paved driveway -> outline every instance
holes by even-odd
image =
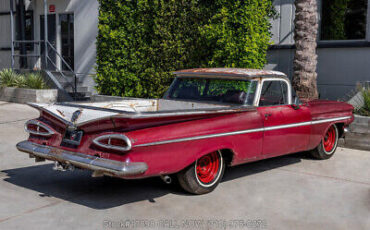
[[[301,153],[262,161],[232,168],[226,171],[224,180],[213,193],[200,196],[187,195],[177,185],[167,185],[157,178],[133,181],[127,181],[111,178],[91,178],[87,171],[63,172],[53,171],[51,162],[35,163],[26,154],[16,151],[15,144],[27,137],[23,130],[23,125],[26,119],[37,117],[38,112],[24,105],[0,102],[0,229],[102,229],[123,229],[127,227],[137,227],[141,229],[161,228],[172,229],[222,229],[226,226],[235,229],[370,229],[370,152],[339,148],[332,159],[324,161],[312,160]]]

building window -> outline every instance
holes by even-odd
[[[59,16],[59,20],[61,31],[61,53],[63,58],[73,70],[74,68],[74,16],[71,12],[67,14],[60,14]],[[64,62],[62,62],[62,69],[67,71],[71,70],[66,66]]]
[[[321,35],[321,40],[362,40],[366,38],[366,28],[367,6],[368,0],[322,0],[322,6]]]

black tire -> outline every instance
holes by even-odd
[[[317,159],[327,159],[331,158],[334,154],[337,148],[339,136],[337,125],[333,124],[334,125],[330,126],[322,140],[318,146],[314,149],[310,151],[310,152],[312,156],[313,157]],[[333,135],[335,136],[333,138],[332,134]],[[330,141],[327,140],[331,139],[330,140]]]
[[[200,158],[195,162],[191,165],[177,174],[178,179],[179,183],[182,188],[190,193],[199,195],[208,193],[214,190],[217,186],[221,180],[223,176],[225,168],[225,162],[223,158],[221,153],[218,151],[209,154]],[[200,164],[209,159],[212,159],[212,165],[218,165],[217,170],[212,170],[211,171],[215,172],[211,175],[215,175],[206,178],[199,177],[203,174],[198,174],[197,170],[197,166],[201,168]],[[213,178],[213,179],[207,183],[205,183],[206,179]],[[218,161],[214,159],[217,154]],[[209,165],[204,165],[204,167],[209,167]],[[203,173],[206,174],[208,173]]]

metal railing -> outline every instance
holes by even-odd
[[[70,66],[67,61],[63,58],[52,44],[48,41],[47,40],[47,44],[54,52],[60,59],[62,63],[62,65],[64,64],[72,74],[74,78],[74,84],[72,84],[67,80],[68,84],[69,82],[74,92],[74,97],[78,96],[77,95],[77,75],[74,71]],[[46,57],[53,65],[60,74],[66,79],[68,79],[64,74],[62,69],[58,68],[56,64],[51,59],[48,54],[50,52],[48,52]],[[46,64],[46,69],[47,67],[47,62]],[[47,47],[46,48],[47,50]]]
[[[35,62],[34,65],[38,69],[46,71],[50,71],[48,64],[49,62],[53,66],[58,73],[63,77],[68,85],[72,88],[74,95],[74,99],[76,99],[77,93],[77,75],[68,63],[51,43],[48,40],[46,43],[42,40],[14,40],[11,47],[16,47],[17,44],[32,44],[38,47],[33,52],[29,54],[17,54],[12,51],[12,63],[16,62],[15,61],[15,57],[24,58],[28,57],[38,59],[41,61],[39,63]],[[41,45],[47,44],[47,47],[44,47],[44,51],[50,48],[59,58],[62,64],[59,66],[54,62],[50,56],[50,52],[45,52],[42,55],[41,49]],[[63,69],[59,67],[64,65],[67,69],[67,71],[71,73],[74,79],[73,83],[70,82],[68,78],[64,73]],[[42,57],[46,58],[45,59],[44,68],[42,68]],[[34,68],[21,68],[19,69],[28,70],[34,70]]]
[[[44,41],[28,40],[14,40],[12,43],[12,54],[11,52],[12,63],[15,63],[15,57],[25,58],[28,57],[32,58],[37,59],[41,57],[41,42],[43,42]],[[38,47],[33,49],[37,51],[32,53],[30,54],[16,54],[14,50],[14,47],[17,47],[17,44],[31,44],[35,47]],[[36,66],[36,68],[41,68],[40,64],[39,66]],[[14,68],[14,64],[12,64],[13,69]],[[29,68],[20,68],[23,69],[27,69]],[[33,69],[33,68],[28,69],[31,70]],[[37,65],[37,63],[34,64]]]
[[[338,101],[343,101],[348,103],[354,106],[356,112],[362,110],[365,103],[364,97],[363,96],[363,92],[369,90],[370,90],[370,81],[365,81],[361,82],[357,82],[356,87],[348,93],[342,98]],[[369,112],[370,114],[370,111],[368,111]]]

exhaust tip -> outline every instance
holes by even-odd
[[[104,175],[104,173],[100,171],[93,171],[92,175],[90,176],[94,178],[100,177],[103,177]]]
[[[171,184],[172,182],[172,178],[170,176],[166,175],[162,175],[161,178],[166,184]]]
[[[345,134],[349,132],[349,128],[347,127],[346,126],[343,130]]]
[[[40,162],[44,162],[45,160],[45,158],[36,157],[35,155],[34,159],[35,157],[35,161],[36,163]]]

